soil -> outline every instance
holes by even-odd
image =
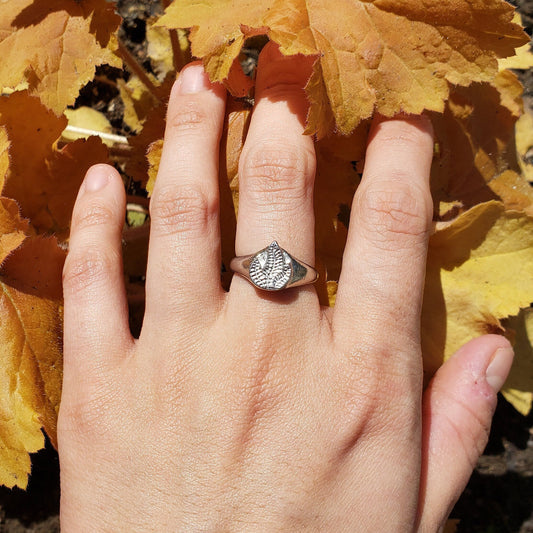
[[[504,398],[500,397],[487,447],[479,461],[468,485],[452,512],[451,517],[459,520],[457,533],[533,533],[533,413],[526,417],[516,412]],[[33,467],[27,491],[0,487],[0,533],[59,533],[59,463],[57,453],[48,441],[46,447],[31,458]],[[127,78],[127,74],[120,70],[104,67],[98,70],[96,79],[83,89],[76,105],[87,105],[105,113],[118,133],[126,135],[130,133],[122,122],[123,105],[113,81],[120,77]],[[161,2],[157,0],[118,0],[117,7],[124,20],[120,33],[122,40],[148,71],[152,68],[146,51],[145,32],[147,18],[161,12]],[[512,0],[522,14],[526,29],[531,36],[533,28],[533,0]],[[526,104],[533,108],[533,71],[518,73],[525,88],[524,93]]]

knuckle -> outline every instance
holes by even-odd
[[[69,252],[66,259],[63,271],[63,285],[65,289],[71,293],[78,293],[90,286],[98,283],[109,278],[109,274],[120,260],[117,253],[110,250],[106,251],[102,248],[93,247],[89,249],[81,249],[74,252]]]
[[[376,236],[376,234],[385,242],[396,241],[402,237],[426,239],[430,228],[431,212],[426,193],[411,184],[396,180],[392,182],[384,182],[378,186],[362,187],[356,196],[357,208],[361,215],[361,223]]]
[[[204,230],[209,219],[218,212],[218,204],[215,198],[209,199],[206,194],[197,187],[189,186],[181,186],[179,187],[169,187],[155,191],[150,206],[150,213],[152,224],[158,233],[166,235],[172,235],[186,232]]]
[[[421,142],[424,138],[424,134],[417,128],[412,127],[406,128],[404,124],[395,122],[391,123],[389,122],[386,128],[380,132],[380,142],[392,149],[397,149],[404,152],[405,148],[419,151]]]
[[[184,102],[172,111],[167,118],[167,128],[174,131],[181,132],[188,132],[198,130],[205,130],[212,124],[213,120],[212,114],[207,107],[202,107],[198,101],[192,100],[193,101]]]
[[[107,205],[100,203],[92,203],[74,211],[73,216],[72,224],[77,230],[81,230],[97,226],[105,226],[116,222],[117,218],[117,214]]]
[[[301,200],[308,198],[312,193],[315,168],[315,157],[313,152],[303,146],[269,145],[268,147],[257,145],[244,153],[241,168],[243,168],[243,184],[247,189],[252,197],[260,204]]]

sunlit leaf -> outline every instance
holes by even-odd
[[[493,180],[489,184],[490,188],[496,193],[503,202],[506,208],[510,210],[522,211],[533,217],[533,188],[523,176],[513,171],[508,170]]]
[[[533,219],[521,212],[506,211],[503,204],[494,201],[475,206],[434,234],[430,240],[428,263],[422,317],[422,334],[425,369],[428,374],[433,374],[444,360],[454,353],[465,342],[484,333],[503,333],[502,319],[516,315],[533,300]]]
[[[0,270],[0,353],[2,372],[0,378],[0,483],[9,487],[18,486],[25,489],[31,468],[29,453],[35,452],[44,446],[44,437],[41,427],[45,429],[52,442],[56,444],[56,423],[61,391],[62,300],[61,285],[61,271],[65,253],[58,247],[56,239],[30,238],[7,259]]]
[[[533,55],[530,44],[529,42],[517,48],[514,56],[499,59],[498,61],[500,70],[510,69],[525,70],[533,67]],[[522,16],[517,12],[516,12],[513,18],[513,22],[522,26],[525,26]]]
[[[172,38],[168,29],[149,23],[146,30],[147,52],[150,58],[150,63],[160,82],[164,81],[169,75],[175,75],[174,57],[172,51],[173,47]],[[189,44],[185,30],[179,30],[176,34],[176,44],[179,48],[180,54],[186,54],[189,48]]]
[[[14,88],[24,81],[28,83],[30,92],[37,95],[45,105],[59,114],[69,105],[74,103],[81,87],[92,79],[97,65],[106,64],[121,67],[121,60],[113,53],[117,47],[116,31],[120,23],[120,17],[114,13],[113,6],[105,0],[7,0],[0,11],[0,86]]]
[[[68,121],[68,127],[62,132],[61,139],[64,141],[71,142],[80,139],[87,139],[91,136],[102,134],[111,134],[113,131],[113,127],[105,115],[101,112],[86,106],[82,106],[75,109],[69,109],[65,110],[65,115]],[[112,142],[103,138],[102,141],[107,145],[112,145]]]
[[[283,53],[316,55],[319,63],[318,77],[307,88],[312,105],[309,131],[323,131],[324,110],[315,108],[327,102],[333,114],[337,128],[344,133],[351,133],[359,123],[377,112],[390,117],[398,112],[419,113],[424,110],[442,111],[449,92],[449,84],[466,86],[474,82],[490,81],[498,71],[497,58],[513,55],[514,49],[529,41],[520,27],[512,22],[514,9],[503,0],[475,1],[445,0],[428,5],[415,0],[378,0],[371,2],[356,0],[341,0],[335,3],[335,9],[321,0],[209,0],[174,0],[158,23],[170,28],[191,28],[192,54],[203,59],[212,80],[222,81],[226,79],[246,39],[262,32],[279,44]]]

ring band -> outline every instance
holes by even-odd
[[[294,258],[274,240],[270,245],[254,254],[233,258],[230,264],[231,270],[245,278],[257,288],[269,291],[276,291],[312,283],[318,279],[318,273],[314,268]]]

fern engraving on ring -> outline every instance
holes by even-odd
[[[290,280],[292,272],[291,259],[289,255],[274,241],[264,250],[258,253],[250,264],[249,274],[252,281],[255,285],[262,289],[271,290],[279,290],[284,288]]]

